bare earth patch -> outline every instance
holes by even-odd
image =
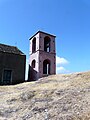
[[[90,120],[90,72],[82,72],[84,73],[79,73],[64,75],[54,75],[44,78],[41,79],[35,82],[28,82],[17,85],[11,86],[0,86],[0,120]]]

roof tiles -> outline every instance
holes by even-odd
[[[12,53],[15,54],[24,55],[24,53],[17,48],[18,47],[8,45],[2,44],[0,44],[0,52]]]

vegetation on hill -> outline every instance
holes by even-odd
[[[60,75],[54,75],[44,78],[41,79],[35,82],[28,82],[17,85],[11,86],[0,86],[0,120],[90,120],[90,72],[87,72],[83,73],[78,73],[65,75],[58,74]]]

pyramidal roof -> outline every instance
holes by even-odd
[[[34,35],[29,38],[30,41],[36,34],[41,33],[51,36],[56,37],[56,36],[45,32],[38,30],[40,31],[37,31]]]

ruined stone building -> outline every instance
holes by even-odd
[[[7,85],[20,83],[25,81],[25,69],[26,59],[26,55],[22,52],[16,47],[2,44],[0,44],[0,85]]]
[[[49,75],[56,74],[56,57],[55,42],[55,36],[41,31],[38,31],[37,33],[33,35],[30,39],[30,52],[29,67],[29,76],[28,80],[30,81],[32,80],[36,80],[42,77]]]

